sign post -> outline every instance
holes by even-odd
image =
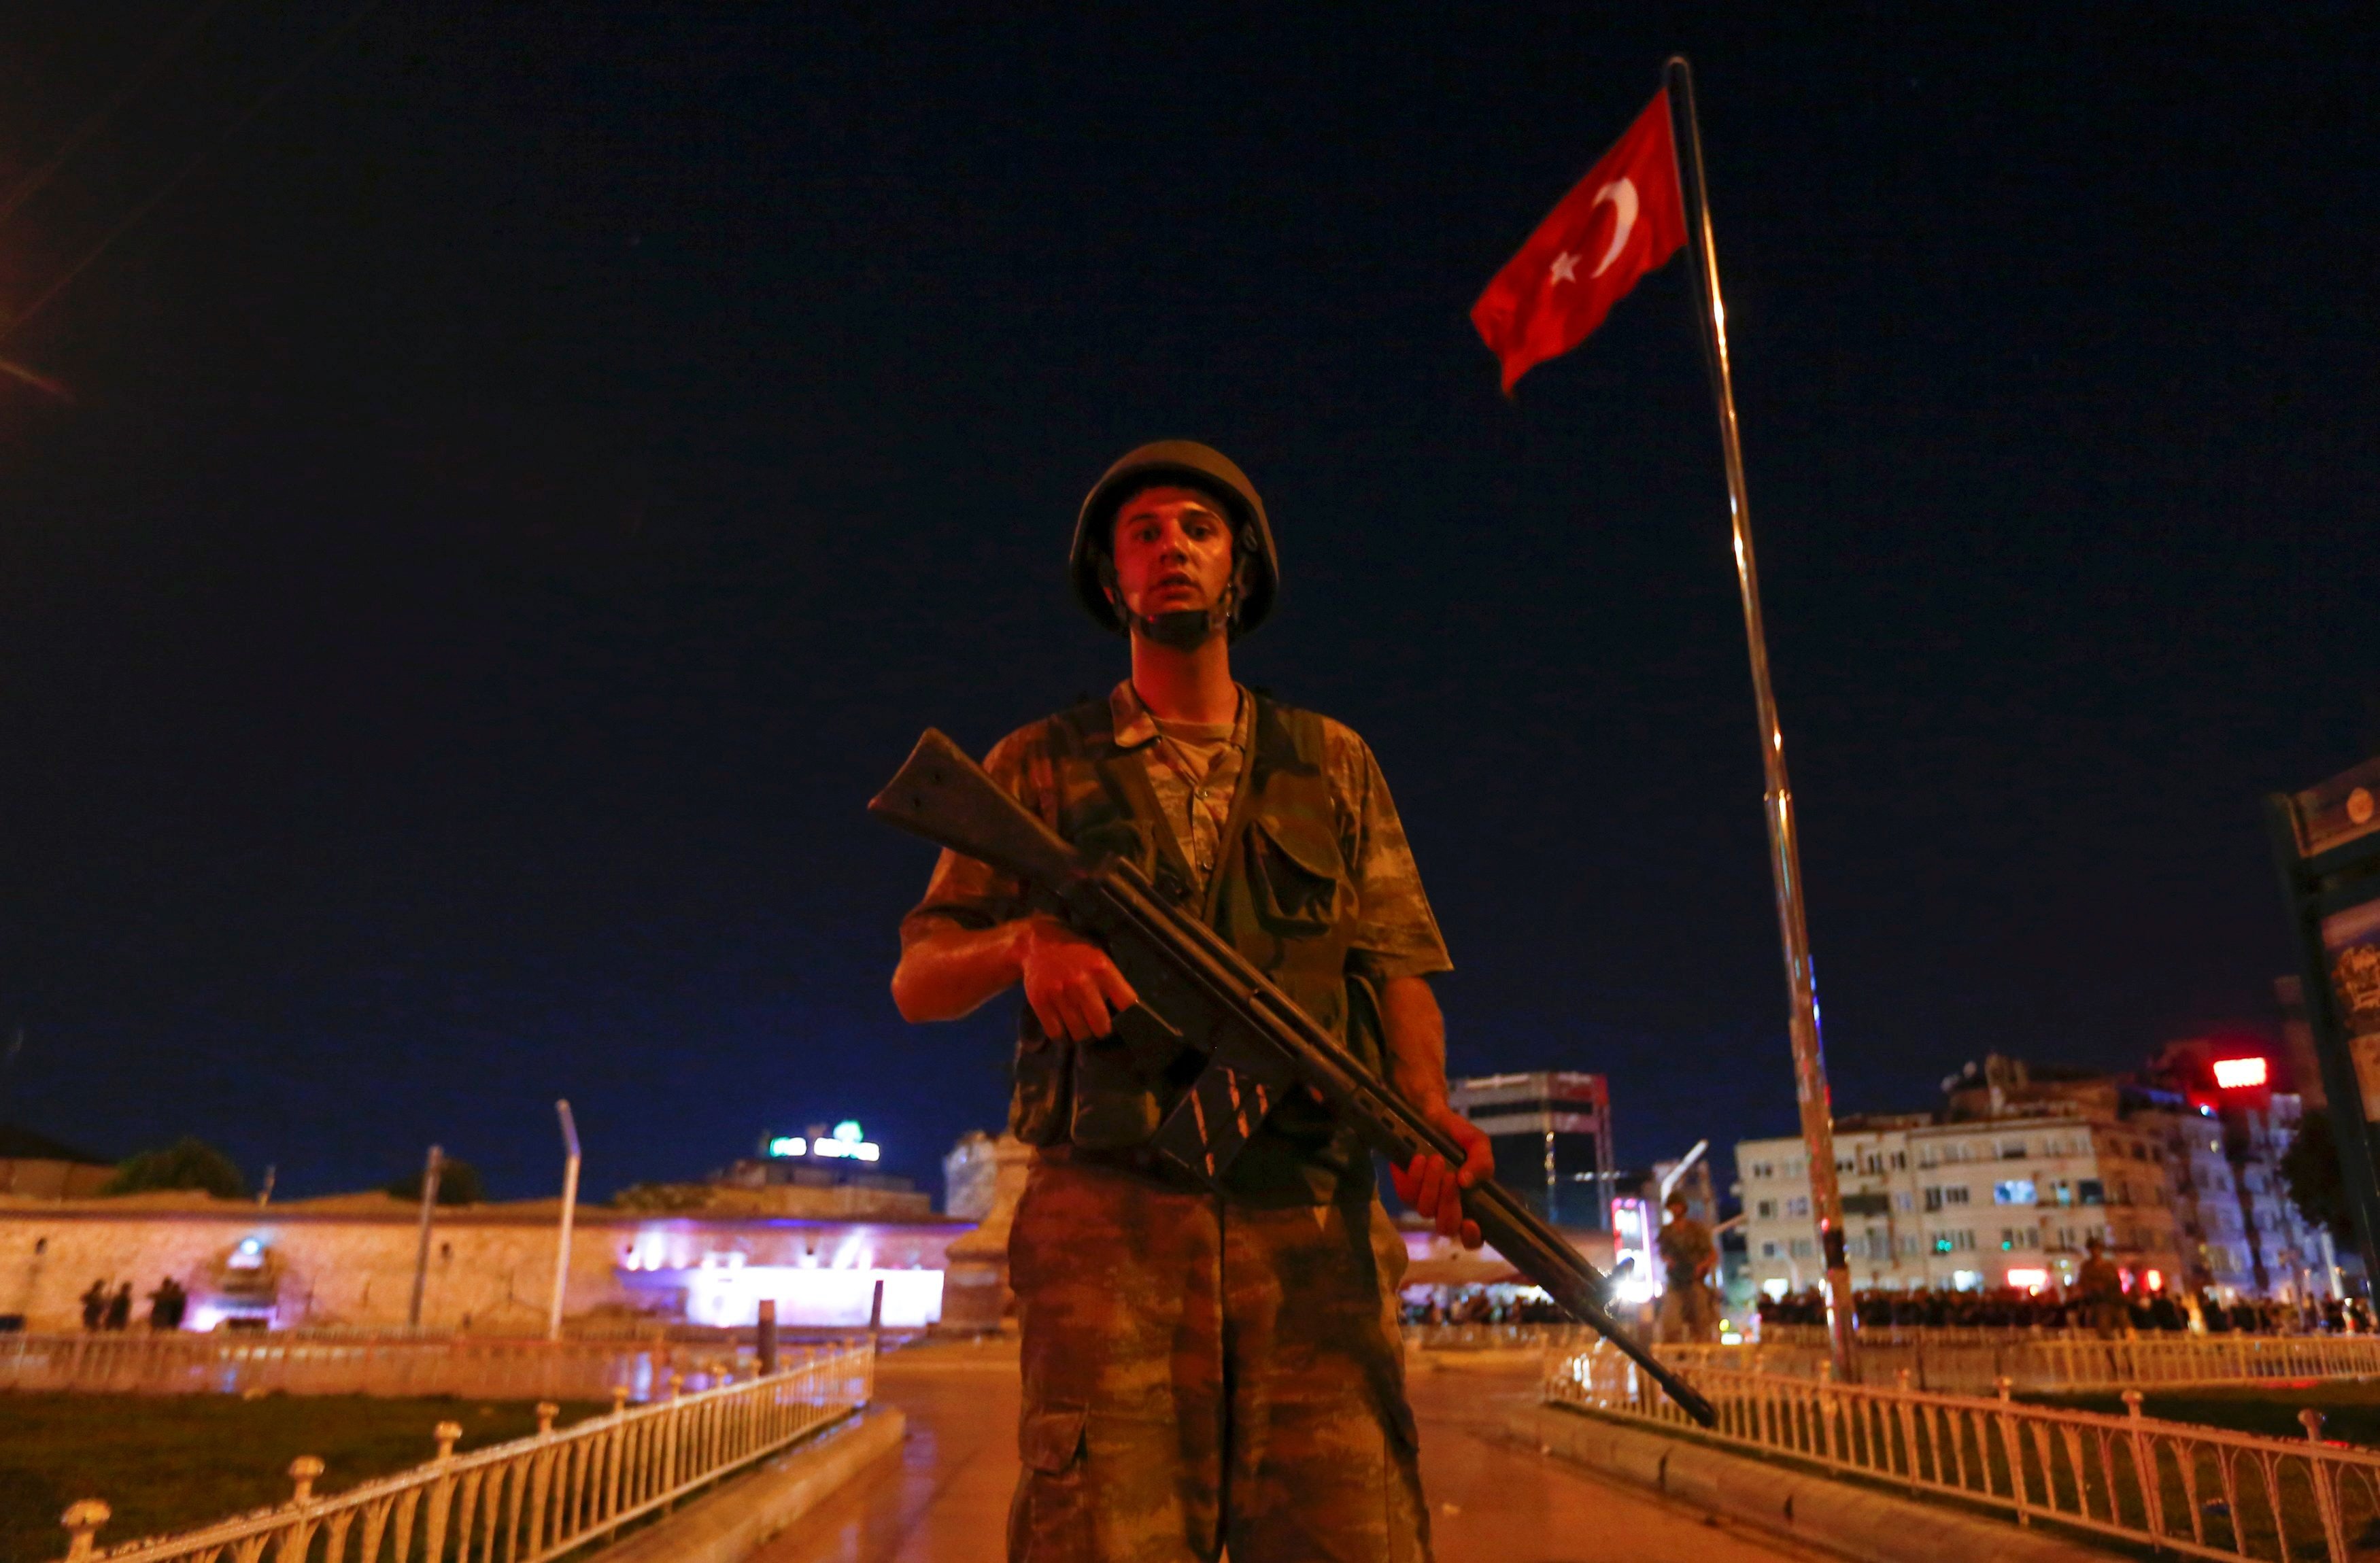
[[[2301,963],[2305,1012],[2328,1104],[2344,1185],[2369,1284],[2380,1281],[2380,1175],[2374,1172],[2375,1123],[2380,1123],[2380,757],[2311,788],[2267,797],[2267,813],[2285,900]]]

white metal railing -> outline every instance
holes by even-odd
[[[2095,1332],[2085,1328],[2042,1325],[2016,1326],[1928,1326],[1861,1324],[1856,1332],[1862,1343],[1905,1345],[1928,1344],[1998,1344],[2049,1339],[2096,1338]],[[1765,1344],[1828,1346],[1830,1339],[1826,1326],[1762,1321],[1756,1338]]]
[[[1718,1428],[1704,1434],[1633,1364],[1607,1347],[1555,1360],[1545,1381],[1546,1400],[1788,1456],[1916,1491],[1945,1495],[2001,1509],[2024,1525],[2042,1519],[2192,1557],[2289,1563],[2306,1557],[2348,1563],[2380,1520],[2380,1451],[2321,1440],[2319,1413],[2301,1411],[2306,1440],[2284,1440],[2143,1417],[2137,1389],[2125,1392],[2129,1415],[2102,1415],[2032,1406],[2010,1399],[2006,1383],[1990,1398],[1946,1395],[1906,1387],[1843,1387],[1824,1380],[1694,1367],[1687,1376],[1719,1410]]]
[[[1403,1327],[1403,1339],[1411,1348],[1432,1351],[1474,1351],[1501,1349],[1583,1348],[1598,1339],[1590,1326],[1565,1324],[1456,1324],[1410,1325]]]
[[[289,1470],[297,1487],[289,1503],[188,1532],[101,1549],[94,1539],[109,1512],[97,1499],[77,1503],[63,1517],[71,1538],[66,1563],[255,1563],[263,1557],[296,1563],[542,1563],[668,1506],[705,1484],[814,1435],[867,1403],[873,1394],[874,1351],[863,1344],[795,1351],[780,1372],[686,1395],[674,1380],[663,1399],[632,1410],[617,1396],[613,1412],[554,1432],[552,1404],[541,1405],[539,1434],[461,1456],[452,1452],[462,1428],[452,1421],[437,1426],[438,1454],[430,1463],[325,1497],[311,1493],[324,1468],[319,1458],[302,1456]]]
[[[2090,1337],[2018,1340],[1999,1343],[1880,1343],[1863,1334],[1855,1349],[1863,1382],[1888,1382],[1904,1371],[1918,1388],[1956,1393],[1989,1393],[2003,1377],[2026,1393],[2078,1392],[2149,1386],[2173,1387],[2291,1378],[2380,1376],[2380,1336],[2140,1336],[2105,1339]],[[1827,1369],[1829,1354],[1820,1346],[1764,1344],[1737,1346],[1667,1345],[1657,1348],[1665,1359],[1689,1365],[1815,1378]]]
[[[2100,1339],[2095,1327],[2057,1325],[1975,1325],[1938,1326],[1862,1324],[1856,1331],[1860,1342],[1877,1345],[2009,1344],[2043,1340],[2088,1340]],[[1756,1338],[1764,1343],[1826,1347],[1830,1339],[1825,1326],[1762,1322]],[[2290,1330],[2262,1331],[2143,1332],[2156,1338],[2225,1340],[2239,1336],[2264,1339],[2360,1339],[2367,1337]]]
[[[701,1388],[736,1366],[740,1350],[731,1339],[704,1342],[508,1339],[468,1337],[346,1336],[298,1332],[121,1333],[0,1336],[0,1390],[96,1391],[145,1394],[269,1392],[395,1396],[454,1394],[496,1399],[601,1399],[619,1387],[640,1402],[662,1391],[674,1372]]]

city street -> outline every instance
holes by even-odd
[[[1445,1563],[1571,1563],[1625,1558],[1631,1563],[1733,1563],[1823,1557],[1631,1489],[1611,1485],[1487,1437],[1513,1397],[1529,1394],[1535,1374],[1518,1364],[1488,1371],[1421,1371],[1415,1374],[1413,1397],[1423,1432],[1425,1481],[1431,1504],[1437,1556]],[[755,1563],[994,1563],[1002,1557],[1005,1513],[1016,1467],[1014,1435],[1018,1394],[1013,1357],[921,1354],[888,1358],[880,1375],[879,1397],[910,1417],[905,1456],[824,1506],[755,1557]]]

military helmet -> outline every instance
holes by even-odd
[[[1103,572],[1111,546],[1112,523],[1118,507],[1135,491],[1160,484],[1193,488],[1212,496],[1231,512],[1236,552],[1246,561],[1245,584],[1232,629],[1234,636],[1255,629],[1269,614],[1279,589],[1278,556],[1263,503],[1244,471],[1219,452],[1196,441],[1173,440],[1150,442],[1132,451],[1110,467],[1087,495],[1080,510],[1070,555],[1070,577],[1075,596],[1096,623],[1119,635],[1125,629],[1108,596]]]

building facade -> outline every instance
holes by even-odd
[[[94,1196],[115,1173],[115,1166],[102,1158],[32,1132],[0,1123],[0,1194],[42,1200]]]
[[[1604,1075],[1564,1072],[1539,1072],[1460,1079],[1450,1084],[1450,1105],[1488,1135],[1495,1153],[1498,1180],[1543,1218],[1559,1227],[1608,1231],[1614,1173],[1609,1097]]]

